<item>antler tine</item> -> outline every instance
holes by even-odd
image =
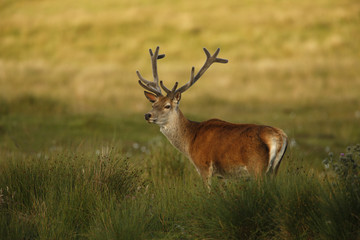
[[[156,83],[157,87],[159,90],[160,92],[161,90],[159,86],[159,81],[157,67],[157,59],[159,51],[159,47],[158,45],[155,51],[155,54],[152,53],[152,49],[149,49],[150,54],[152,62],[152,66],[154,82]]]
[[[167,94],[168,97],[172,98],[176,92],[177,86],[178,86],[178,82],[175,83],[172,89],[173,90],[170,90],[166,87],[165,86],[163,83],[163,81],[160,81],[160,84],[161,86]]]
[[[176,90],[178,85],[178,82],[176,82],[173,87],[171,91],[173,93],[175,93]]]
[[[160,85],[162,89],[164,89],[165,92],[167,92],[165,93],[169,95],[171,92],[167,87],[166,88],[163,82],[164,81],[160,81]]]
[[[149,49],[150,57],[151,55],[152,66],[153,76],[154,80],[152,82],[147,80],[142,77],[139,71],[136,71],[137,74],[140,80],[139,79],[139,84],[144,88],[154,93],[158,96],[162,96],[161,89],[159,85],[159,81],[157,69],[157,59],[160,59],[165,57],[165,54],[158,54],[159,52],[159,46],[158,46],[155,51],[155,53],[152,52],[152,49]]]
[[[165,84],[164,86],[163,81],[160,81],[160,85],[163,90],[168,94],[172,93],[171,92],[166,86],[165,88]]]
[[[161,91],[157,89],[156,84],[153,82],[151,82],[147,80],[142,77],[139,71],[136,71],[137,74],[140,80],[138,81],[140,85],[141,86],[147,90],[152,92],[156,94],[158,96],[162,96],[162,95]]]
[[[158,96],[162,96],[162,93],[157,91],[157,90],[153,88],[142,83],[141,80],[138,80],[138,82],[140,85],[140,86],[149,91],[156,94]]]
[[[227,59],[219,58],[217,58],[218,53],[219,55],[220,49],[219,47],[212,56],[206,48],[203,48],[207,58],[204,64],[195,77],[194,74],[195,69],[196,68],[192,67],[190,81],[176,91],[181,93],[185,91],[193,85],[206,71],[214,62],[223,63],[227,63],[228,61]]]

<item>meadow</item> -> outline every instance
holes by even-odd
[[[360,184],[359,180],[360,150],[356,145],[360,143],[360,30],[360,4],[355,0],[284,1],[280,0],[252,1],[172,1],[158,0],[50,1],[2,0],[0,4],[0,239],[360,239]],[[143,116],[151,107],[137,82],[136,69],[146,78],[151,78],[151,67],[148,49],[157,47],[167,56],[158,62],[160,77],[169,87],[177,81],[183,84],[189,80],[191,67],[199,68],[206,58],[201,48],[206,47],[211,52],[220,47],[220,57],[229,59],[229,63],[215,65],[190,89],[182,97],[181,110],[189,119],[199,121],[214,118],[240,123],[259,123],[282,128],[289,136],[290,144],[276,178],[257,181],[250,179],[213,180],[212,192],[208,193],[192,164],[168,143],[157,127],[146,123]]]

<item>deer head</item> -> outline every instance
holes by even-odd
[[[139,72],[139,71],[136,72],[139,78],[139,83],[142,87],[149,91],[144,91],[146,97],[152,104],[152,110],[145,114],[145,119],[150,123],[154,123],[163,126],[167,124],[177,112],[179,104],[181,98],[181,94],[191,87],[205,72],[211,65],[211,64],[216,62],[221,63],[227,63],[228,59],[216,58],[219,53],[220,49],[218,48],[212,56],[206,48],[203,49],[205,53],[207,58],[204,64],[197,74],[194,74],[196,68],[192,67],[191,72],[190,80],[184,85],[177,90],[178,84],[177,81],[171,90],[164,86],[163,82],[161,80],[159,86],[159,79],[157,69],[157,60],[165,57],[165,54],[159,55],[159,47],[157,47],[154,54],[150,48],[149,50],[150,54],[152,63],[153,75],[154,81],[149,81],[143,78]],[[166,92],[166,96],[162,95],[161,88]]]

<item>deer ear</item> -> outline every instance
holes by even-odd
[[[144,93],[147,99],[152,103],[153,103],[157,100],[157,96],[149,92],[144,91]]]
[[[173,100],[178,103],[179,103],[179,102],[181,99],[181,93],[179,92],[178,91],[175,95]]]

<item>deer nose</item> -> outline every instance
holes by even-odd
[[[145,114],[145,119],[148,120],[151,118],[151,114],[150,113],[146,113],[148,114]]]

